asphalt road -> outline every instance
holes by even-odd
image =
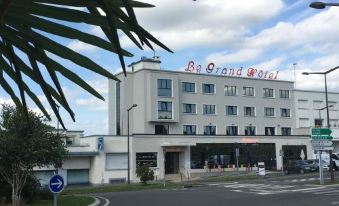
[[[100,196],[107,198],[109,201],[109,206],[189,206],[218,206],[222,205],[239,206],[295,206],[306,205],[312,206],[335,205],[339,205],[339,186],[328,185],[322,186],[318,184],[317,174],[312,175],[299,175],[287,176],[283,178],[276,178],[264,179],[261,181],[246,181],[222,183],[208,183],[197,187],[189,188],[162,190],[141,191],[133,192],[122,192],[101,194]]]

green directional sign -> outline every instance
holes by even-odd
[[[328,135],[312,135],[312,139],[315,140],[331,140],[334,138],[332,136]]]
[[[312,136],[315,135],[329,135],[333,132],[328,128],[312,128]]]

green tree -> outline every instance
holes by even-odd
[[[74,114],[66,99],[57,75],[63,76],[93,95],[103,100],[105,99],[77,74],[50,55],[51,54],[70,61],[86,69],[108,78],[118,80],[115,76],[89,58],[74,51],[63,45],[54,38],[52,40],[50,34],[60,36],[71,40],[75,39],[117,54],[123,70],[126,74],[124,58],[134,56],[121,47],[119,36],[121,31],[141,49],[146,45],[153,50],[152,42],[170,52],[172,51],[169,49],[138,24],[133,8],[148,8],[154,5],[130,0],[0,0],[0,86],[12,99],[18,108],[23,107],[27,117],[26,94],[31,98],[49,120],[49,115],[34,91],[30,89],[31,81],[35,82],[40,86],[60,124],[65,128],[57,107],[56,101],[68,112],[75,122]],[[102,38],[77,29],[84,24],[100,27],[106,37]],[[9,82],[13,82],[17,85],[19,95],[14,91]],[[27,63],[19,56],[20,52],[27,56]],[[46,67],[47,75],[42,72]]]
[[[144,164],[142,165],[137,167],[136,171],[137,177],[139,177],[141,182],[144,184],[147,184],[147,181],[153,180],[154,178],[154,173],[150,168],[148,164]]]
[[[15,206],[20,205],[21,201],[21,193],[29,174],[31,174],[34,167],[41,167],[50,165],[54,165],[56,167],[60,167],[67,154],[62,136],[56,134],[54,128],[46,124],[46,118],[33,112],[28,109],[28,115],[29,121],[26,120],[24,112],[20,109],[8,105],[4,105],[0,114],[0,174],[3,178],[12,188],[12,204]]]

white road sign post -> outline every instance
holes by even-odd
[[[318,151],[319,159],[319,169],[320,183],[321,185],[324,184],[323,169],[321,152],[324,151],[333,150],[333,145],[332,141],[333,137],[331,136],[330,136],[332,132],[329,128],[312,128],[312,145],[314,150],[317,151]]]

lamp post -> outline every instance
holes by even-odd
[[[317,74],[324,75],[325,91],[326,110],[327,116],[327,127],[330,128],[330,125],[329,120],[330,122],[329,113],[328,97],[327,86],[327,74],[328,74],[339,68],[339,66],[338,66],[324,72],[305,72],[301,73],[304,75]],[[334,183],[334,176],[333,167],[332,154],[332,150],[329,150],[330,165],[331,177],[331,182]]]
[[[317,2],[313,2],[309,5],[311,8],[318,9],[324,9],[328,6],[339,6],[339,3],[333,3]]]
[[[324,108],[316,109],[317,111],[318,109],[319,115],[319,119],[321,122],[320,128],[321,126],[322,128],[322,122],[321,115],[321,111],[327,108],[328,107],[322,107]],[[330,105],[328,106],[329,108],[334,106],[335,105]],[[315,124],[315,126],[316,126],[316,125]]]
[[[130,146],[128,145],[130,145],[129,141],[130,143],[129,132],[129,114],[130,110],[131,110],[135,107],[137,107],[137,104],[133,104],[132,106],[127,109],[127,145],[128,161],[128,184],[130,184]]]

